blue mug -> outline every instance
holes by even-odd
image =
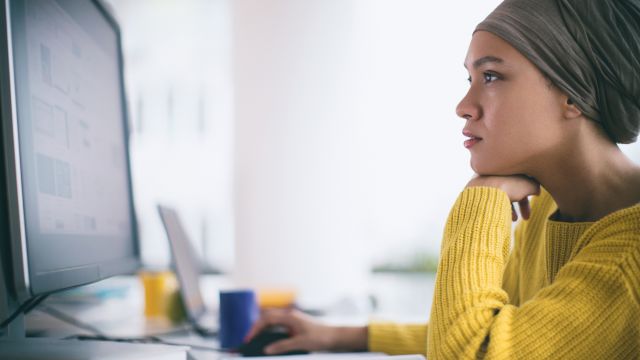
[[[220,291],[220,298],[219,323],[219,334],[220,344],[222,348],[231,350],[236,349],[242,344],[245,337],[259,316],[259,310],[255,292],[251,290],[233,290],[231,291]]]

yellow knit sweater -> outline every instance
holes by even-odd
[[[429,325],[425,324],[399,324],[374,322],[369,325],[369,350],[392,354],[423,353],[430,359],[471,359],[475,358],[506,359],[518,358],[535,359],[623,359],[640,357],[640,204],[620,210],[592,223],[565,223],[548,220],[558,207],[546,190],[533,200],[531,218],[518,224],[515,231],[515,242],[511,253],[511,207],[506,193],[491,187],[466,188],[460,195],[451,211],[445,228]]]

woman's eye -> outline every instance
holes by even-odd
[[[500,76],[490,72],[484,72],[483,75],[483,81],[485,84],[493,82],[500,79]],[[473,82],[472,78],[470,75],[467,79],[468,82],[471,83]]]
[[[486,72],[484,73],[483,74],[483,78],[485,83],[489,83],[499,79],[497,75],[496,75],[492,73]]]

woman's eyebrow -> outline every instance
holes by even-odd
[[[493,56],[485,56],[478,59],[473,62],[473,68],[476,69],[485,64],[493,62],[494,63],[504,63],[503,59]],[[464,64],[464,67],[467,68],[467,64]]]

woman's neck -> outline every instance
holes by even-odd
[[[534,176],[551,195],[558,206],[558,211],[555,215],[557,220],[573,222],[595,221],[615,211],[631,206],[640,202],[640,167],[628,159],[616,145],[609,142],[602,142],[593,146],[584,146],[580,149],[574,149],[566,152],[564,157],[556,158],[553,164],[548,163]]]

